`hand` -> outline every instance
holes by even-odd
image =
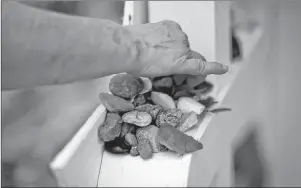
[[[162,22],[130,26],[127,27],[131,34],[131,41],[135,42],[137,50],[137,58],[129,67],[128,73],[139,76],[149,77],[164,76],[176,74],[181,74],[196,75],[199,77],[205,77],[210,74],[222,74],[227,73],[228,67],[215,62],[207,62],[202,55],[190,49],[187,35],[182,30],[180,26],[176,22],[170,21],[160,21]]]

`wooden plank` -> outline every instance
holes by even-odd
[[[113,155],[107,152],[104,152],[103,159],[98,185],[98,187],[162,187],[166,187],[185,186],[185,183],[182,178],[177,178],[186,174],[188,171],[187,165],[184,164],[183,158],[174,155],[169,153],[163,153],[155,154],[152,159],[146,161],[141,159],[140,157],[122,156]],[[186,170],[183,168],[186,166]],[[182,169],[183,171],[178,170]]]
[[[50,168],[57,180],[59,186],[66,187],[96,187],[102,159],[103,150],[103,146],[98,140],[98,127],[104,122],[106,115],[106,110],[104,106],[100,104],[94,112],[86,122],[70,141],[54,159],[50,164]]]
[[[133,19],[134,5],[134,1],[125,1],[124,11],[123,24],[124,25],[133,25]]]
[[[231,62],[232,50],[231,29],[230,10],[231,6],[231,2],[229,1],[216,1],[215,4],[215,26],[216,24],[215,31],[215,60],[218,62],[229,65]]]
[[[134,1],[133,4],[133,24],[144,24],[149,22],[148,15],[148,1]]]

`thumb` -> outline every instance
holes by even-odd
[[[179,72],[178,74],[200,75],[206,76],[212,74],[216,74],[218,75],[226,73],[228,70],[228,66],[215,62],[210,62],[204,61],[200,59],[187,59],[182,63],[181,64],[179,68],[178,67]]]

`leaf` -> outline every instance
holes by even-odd
[[[218,108],[211,110],[209,112],[217,114],[215,113],[217,113],[229,111],[233,111],[232,110],[231,108]]]
[[[194,139],[194,138],[183,133],[176,128],[170,125],[165,125],[161,127],[160,126],[158,133],[158,142],[166,147],[170,150],[175,152],[181,155],[184,154],[194,152],[203,148],[203,145],[199,142]]]

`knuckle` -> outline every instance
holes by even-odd
[[[189,50],[189,49],[185,47],[183,47],[179,48],[179,51],[177,52],[178,56],[178,59],[180,57],[184,59],[185,60],[190,59]]]
[[[174,44],[186,51],[188,53],[190,46],[190,45],[187,35],[183,32],[172,32],[170,35],[170,37],[174,39]]]
[[[166,26],[168,27],[172,27],[182,30],[182,29],[180,25],[180,24],[177,23],[177,22],[170,20],[163,20],[161,23]]]
[[[186,46],[188,49],[190,47],[190,43],[188,39],[188,37],[186,33],[182,32],[181,34],[181,38],[183,42],[184,46]]]
[[[186,41],[188,42],[189,40],[188,39],[188,35],[184,32],[182,32],[182,38]]]
[[[199,59],[203,61],[206,61],[205,57],[199,53],[195,51],[191,50],[189,53],[190,57],[193,58]]]
[[[178,32],[177,35],[177,36],[183,43],[188,44],[189,44],[189,42],[187,34],[181,31],[182,32]]]
[[[203,74],[207,65],[207,62],[201,61],[203,60],[198,60],[197,67],[198,72],[202,74]]]
[[[205,57],[204,56],[200,54],[200,59],[203,61],[207,61]]]

